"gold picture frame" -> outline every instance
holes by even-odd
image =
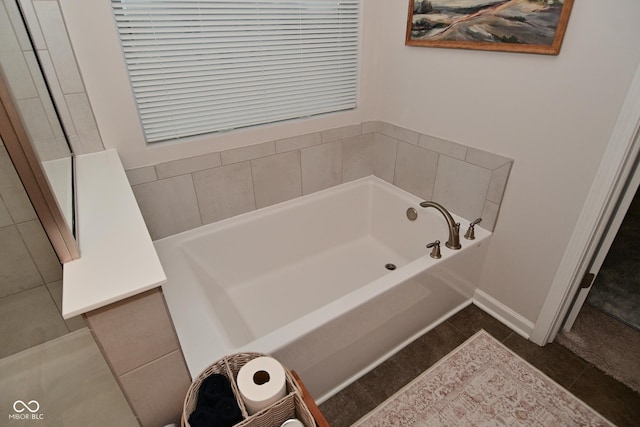
[[[573,4],[572,0],[409,0],[409,6],[405,45],[413,46],[467,49],[557,55],[559,54]]]

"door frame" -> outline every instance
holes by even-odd
[[[616,207],[613,215],[590,264],[587,271],[595,276],[594,277],[588,288],[580,288],[561,328],[566,332],[570,331],[583,305],[586,300],[596,278],[618,233],[628,210],[640,185],[640,158],[636,158],[628,181],[623,190],[619,201]],[[636,135],[636,140],[635,145],[639,144],[638,139],[640,136],[640,130]]]
[[[640,147],[640,138],[638,134],[640,127],[640,64],[638,64],[631,84],[615,125],[605,152],[572,234],[530,337],[532,341],[539,345],[544,345],[554,340],[567,317],[579,289],[583,277],[588,270],[611,221],[614,216],[620,200],[632,175]]]

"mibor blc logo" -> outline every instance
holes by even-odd
[[[13,404],[14,413],[9,414],[9,419],[18,420],[24,419],[25,420],[44,420],[44,414],[38,412],[40,408],[39,402],[35,400],[30,400],[29,402],[25,402],[22,400],[16,400]]]

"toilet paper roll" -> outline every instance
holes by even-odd
[[[261,356],[250,361],[240,368],[236,381],[240,394],[249,414],[252,415],[267,407],[282,398],[286,396],[286,379],[285,370],[281,364],[273,358],[265,356]]]

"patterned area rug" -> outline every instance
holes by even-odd
[[[526,426],[536,425],[541,426],[613,426],[607,420],[545,375],[504,346],[484,331],[480,331],[455,350],[426,371],[374,410],[353,425],[358,426],[378,426],[382,427],[397,426]]]

